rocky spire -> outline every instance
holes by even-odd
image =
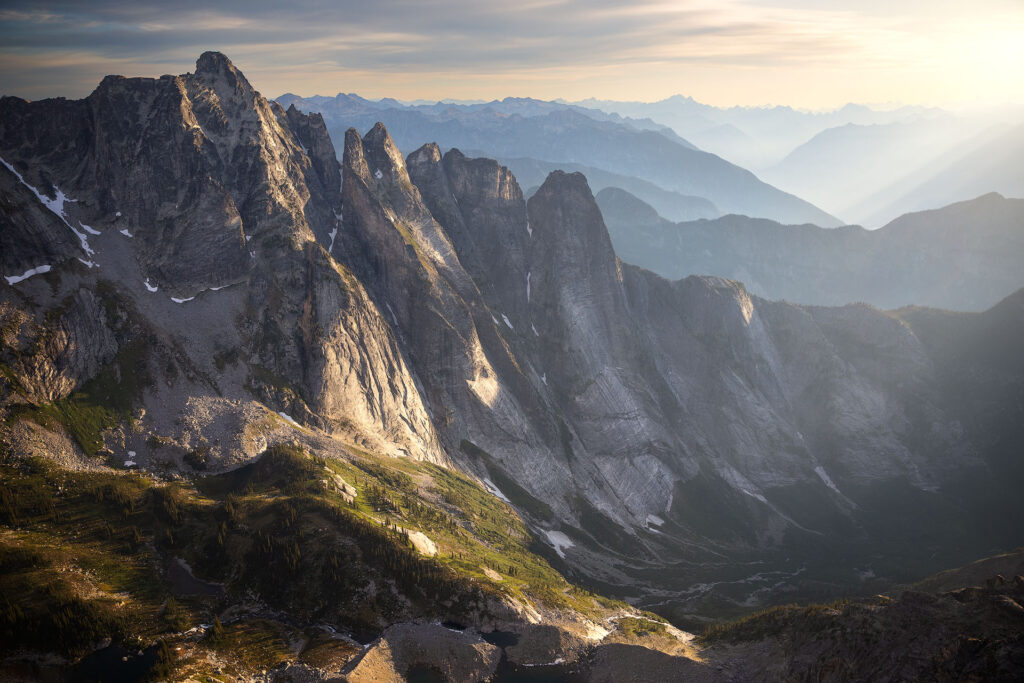
[[[251,88],[250,84],[244,76],[233,64],[227,56],[222,53],[214,51],[204,52],[197,60],[195,75],[209,79],[220,78],[225,78],[240,86]]]

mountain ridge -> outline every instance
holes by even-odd
[[[924,121],[946,115],[942,109],[906,106],[891,110],[877,110],[864,105],[849,103],[840,108],[820,111],[803,110],[783,105],[717,107],[699,102],[688,96],[675,95],[656,102],[626,102],[589,99],[579,103],[607,112],[615,112],[623,115],[648,117],[668,126],[687,139],[734,162],[758,171],[774,165],[795,148],[809,141],[816,135],[832,127],[847,124],[884,124],[901,121]]]
[[[973,134],[974,124],[950,115],[919,121],[903,121],[862,125],[852,123],[826,129],[792,151],[776,165],[762,170],[762,175],[772,183],[812,199],[853,223],[867,221],[870,228],[879,226],[874,218],[857,209],[868,198],[885,191],[905,177],[936,167],[958,146],[964,144]],[[928,208],[970,198],[968,194],[948,193],[944,195],[933,195],[932,203],[917,205],[915,209]],[[999,184],[977,187],[976,196],[984,190],[998,190]]]
[[[580,163],[616,173],[633,176],[673,192],[705,198],[724,211],[776,216],[788,220],[807,220],[829,227],[838,225],[840,221],[801,199],[764,183],[751,173],[716,156],[681,143],[657,130],[631,128],[613,121],[597,120],[574,109],[545,107],[538,113],[530,116],[496,110],[490,105],[459,107],[448,105],[433,108],[377,108],[367,111],[363,106],[351,113],[344,104],[332,109],[325,100],[322,105],[308,104],[305,110],[323,113],[336,139],[349,127],[365,130],[378,120],[382,120],[397,138],[399,147],[409,151],[421,145],[424,139],[435,140],[441,147],[480,150],[495,158],[531,157],[554,163]]]
[[[622,258],[671,278],[703,273],[744,280],[758,295],[813,305],[840,305],[862,300],[886,309],[915,304],[962,310],[979,310],[992,306],[1024,283],[1017,272],[1016,261],[1024,256],[1024,202],[992,193],[941,208],[907,214],[872,232],[855,225],[826,230],[810,225],[784,225],[768,220],[734,216],[672,224],[661,217],[648,205],[624,190],[608,187],[597,195]]]

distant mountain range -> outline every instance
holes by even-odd
[[[786,107],[713,107],[679,95],[654,103],[587,100],[575,103],[518,98],[468,103],[404,103],[391,98],[372,101],[353,94],[304,98],[289,93],[277,99],[280,104],[322,114],[334,139],[350,126],[364,132],[379,120],[388,126],[401,150],[409,152],[425,141],[500,160],[520,176],[525,191],[539,186],[548,171],[560,169],[585,173],[595,191],[608,187],[622,187],[654,207],[673,222],[717,217],[731,213],[793,224],[808,223],[831,228],[847,222],[875,229],[904,213],[933,208],[995,191],[1009,197],[1024,196],[1024,166],[1016,162],[1024,145],[1020,127],[994,126],[933,108],[909,107],[881,111],[853,103],[831,112],[808,112]]]
[[[574,103],[581,106],[631,117],[649,118],[669,127],[701,148],[755,171],[775,165],[794,149],[829,128],[851,124],[863,126],[925,120],[948,115],[937,108],[905,107],[889,110],[879,110],[857,104],[848,104],[834,111],[812,112],[785,106],[758,107],[738,106],[723,108],[701,103],[690,97],[676,95],[666,99],[651,103],[589,99]]]
[[[983,310],[1024,284],[1024,201],[992,193],[935,210],[906,214],[873,232],[855,225],[827,231],[812,225],[785,225],[772,221],[732,215],[710,220],[673,223],[659,216],[653,208],[619,188],[605,188],[596,196],[617,253],[624,260],[673,279],[695,274],[717,275],[743,281],[751,291],[763,297],[807,304],[838,305],[860,301],[888,309],[914,304],[961,310]]]
[[[428,106],[406,106],[391,100],[373,102],[351,95],[304,99],[288,94],[277,101],[283,106],[322,114],[333,139],[341,139],[348,127],[364,132],[380,121],[388,128],[400,149],[408,152],[431,140],[445,149],[473,150],[492,158],[511,159],[527,158],[550,163],[557,168],[579,165],[643,181],[670,193],[704,199],[720,211],[775,219],[784,222],[812,222],[827,228],[839,225],[841,221],[803,200],[760,181],[753,173],[699,149],[669,130],[648,121],[629,120],[565,104],[515,99],[472,105],[439,104]],[[688,206],[675,215],[692,216],[692,209]],[[656,191],[646,195],[657,202]]]
[[[925,166],[907,175],[891,185],[862,200],[860,204],[849,209],[850,215],[863,216],[862,223],[868,227],[876,227],[903,213],[939,206],[946,202],[965,199],[987,192],[997,192],[1009,197],[1024,197],[1024,124],[990,129],[955,147]]]
[[[299,104],[338,114],[379,111],[391,109],[408,109],[441,117],[465,115],[483,111],[489,111],[511,116],[533,117],[561,111],[572,111],[596,120],[623,124],[638,130],[655,130],[689,147],[694,146],[677,135],[672,128],[643,117],[624,117],[618,114],[568,103],[527,98],[507,97],[501,100],[464,102],[450,100],[430,103],[421,101],[407,103],[391,98],[382,98],[378,100],[370,100],[353,93],[340,93],[333,97],[323,96],[302,97],[288,92],[274,100],[286,108],[294,104],[300,108]]]
[[[808,112],[785,107],[713,107],[681,95],[652,103],[585,100],[576,104],[630,117],[642,117],[666,125],[699,147],[755,171],[762,180],[807,200],[849,223],[876,229],[906,212],[929,209],[996,191],[1008,197],[1024,197],[1024,164],[1019,163],[1024,145],[1024,133],[1018,124],[999,123],[1019,120],[1012,113],[959,115],[933,108],[911,107],[883,110],[851,104],[829,112]]]
[[[964,121],[949,115],[924,120],[865,125],[851,123],[825,130],[791,152],[777,165],[761,170],[761,176],[776,185],[806,197],[852,224],[868,223],[867,227],[880,227],[870,222],[881,210],[875,196],[888,190],[908,177],[925,177],[947,158],[956,146],[974,135],[974,129]],[[966,199],[1000,189],[995,184],[963,196],[956,194],[934,196],[934,202],[917,206],[908,206],[906,210],[934,208],[958,199]]]

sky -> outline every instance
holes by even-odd
[[[84,97],[108,74],[152,76],[190,72],[201,51],[224,51],[262,94],[272,97],[291,92],[305,96],[353,92],[369,98],[487,100],[509,96],[575,100],[587,98],[656,101],[678,93],[718,106],[783,104],[806,109],[832,109],[848,102],[956,107],[1024,104],[1024,0],[863,0],[856,2],[829,0],[445,0],[259,0],[154,2],[150,0],[42,1],[0,0],[0,94],[36,99],[55,96]]]

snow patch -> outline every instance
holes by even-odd
[[[506,315],[502,312],[501,316],[505,323],[510,329],[514,330],[513,326]]]
[[[547,386],[546,373],[542,374],[541,380],[544,385]]]
[[[531,328],[534,334],[539,337],[540,336],[538,331],[533,323],[531,323]]]
[[[842,495],[840,491],[831,479],[823,467],[817,466],[813,469],[827,487],[836,493]]]
[[[91,269],[95,267],[99,267],[100,265],[91,260],[86,260],[79,257],[76,257],[79,262],[80,262],[88,268]]]
[[[338,232],[338,228],[336,227],[329,233],[330,241],[328,248],[328,253],[330,254],[332,252],[334,243]]]
[[[80,232],[73,227],[65,220],[65,223],[79,239],[81,247],[89,257],[95,254],[94,250],[89,245],[86,235]]]
[[[124,461],[124,466],[127,467],[132,467],[136,465],[136,461],[129,459],[128,459]]]
[[[528,233],[529,236],[532,237],[532,229],[530,225],[529,218],[527,218],[526,223],[526,229]]]
[[[95,235],[100,235],[101,232],[92,228],[92,227],[80,222],[79,223],[80,227],[82,227],[88,234]]]
[[[397,327],[399,323],[398,322],[397,317],[395,313],[389,303],[386,302],[386,306],[391,315],[393,321],[396,327]]]
[[[35,275],[49,272],[51,269],[51,265],[42,265],[28,270],[21,275],[11,276],[4,276],[10,286],[29,278]]]
[[[652,514],[647,514],[646,521],[648,526],[654,525],[659,527],[665,524],[665,520],[657,516]]]
[[[545,530],[544,533],[548,540],[549,544],[553,547],[560,558],[565,559],[565,550],[574,546],[574,543],[563,532],[551,530]]]
[[[499,325],[497,318],[495,318],[493,314],[491,316],[493,321],[496,326]]]
[[[191,297],[185,298],[179,298],[171,297],[172,301],[179,304],[190,301],[195,299],[195,295]]]
[[[530,301],[530,296],[531,292],[530,287],[531,272],[528,271],[526,278],[526,296],[528,304]]]
[[[767,499],[762,495],[749,490],[745,488],[739,488],[742,492],[758,500],[763,503],[768,504]]]
[[[566,662],[562,656],[557,656],[556,659],[551,662],[547,663],[527,663],[521,665],[527,667],[551,666],[563,664]]]
[[[442,625],[441,621],[435,621],[431,623],[435,626],[438,626],[445,629],[455,633],[464,634],[465,630]]]
[[[729,485],[745,494],[754,498],[767,505],[770,505],[766,498],[762,495],[750,489],[756,486],[739,472],[730,466],[726,466],[726,468],[720,473]]]
[[[122,213],[119,211],[115,213],[115,217],[117,217],[118,218],[122,216]]]
[[[377,169],[374,174],[376,179],[380,180],[383,176],[383,174],[381,170]]]
[[[291,416],[279,410],[277,414],[288,422],[297,427],[301,427]]]
[[[56,195],[54,199],[50,199],[36,188],[25,181],[22,175],[16,171],[14,167],[0,157],[0,162],[12,173],[18,178],[19,182],[35,194],[37,198],[46,208],[59,217],[64,224],[79,238],[82,248],[90,257],[94,252],[89,245],[87,236],[74,227],[68,222],[64,209],[65,202],[76,202],[77,200],[67,198],[61,190],[55,187]],[[85,224],[78,223],[87,232],[97,235],[101,234]]]
[[[244,237],[247,244],[250,240],[251,242],[252,237],[251,235],[248,235]]]
[[[484,478],[483,482],[488,491],[496,497],[505,502],[511,504],[511,502],[497,487],[489,478]]]
[[[133,236],[129,231],[128,229],[123,229],[119,231],[120,233],[121,234],[129,238],[132,238]]]
[[[158,286],[151,285],[148,279],[149,278],[146,278],[143,283],[146,288],[149,292],[157,292],[158,290]]]

